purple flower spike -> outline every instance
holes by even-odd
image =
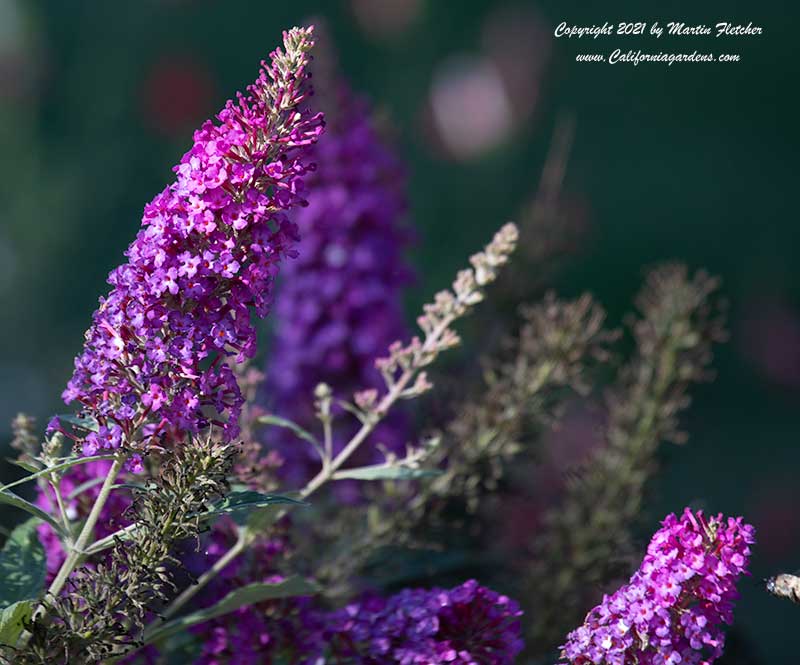
[[[754,529],[740,518],[724,518],[721,514],[707,519],[701,511],[694,512],[687,508],[679,519],[672,513],[662,522],[663,526],[653,537],[641,566],[628,583],[589,612],[583,625],[568,635],[562,650],[563,661],[574,665],[675,665],[709,665],[722,655],[725,637],[721,625],[732,623],[734,602],[737,597],[736,584],[741,575],[746,574],[751,545],[754,541]]]
[[[74,374],[62,396],[68,402],[76,400],[100,423],[100,431],[86,438],[83,448],[86,455],[114,447],[140,427],[144,437],[182,435],[217,424],[228,440],[236,436],[243,397],[224,356],[234,355],[239,362],[254,355],[256,338],[250,311],[265,317],[271,305],[273,283],[282,258],[293,253],[297,229],[284,212],[306,203],[302,196],[304,176],[314,169],[308,158],[309,148],[323,131],[323,116],[306,111],[308,50],[313,46],[311,29],[294,29],[284,34],[284,50],[273,51],[270,64],[264,62],[257,81],[219,112],[216,123],[208,121],[194,134],[194,144],[174,170],[178,178],[145,207],[141,230],[126,252],[128,262],[114,270],[107,279],[113,288],[94,315],[82,355],[76,358]]]
[[[326,382],[337,395],[347,397],[356,390],[384,385],[373,363],[393,341],[407,336],[402,304],[403,290],[414,276],[403,254],[412,237],[403,220],[406,210],[406,178],[400,163],[378,134],[369,107],[338,80],[325,85],[320,76],[321,102],[330,108],[325,136],[315,145],[313,156],[319,167],[307,182],[311,205],[292,213],[301,235],[297,259],[286,263],[275,307],[276,331],[267,364],[269,408],[279,415],[309,427],[315,422],[312,397],[316,384]],[[300,485],[318,471],[319,461],[314,452],[295,438],[272,432],[267,443],[284,457],[283,478],[291,484]],[[399,454],[407,440],[407,421],[396,412],[379,426],[372,439]],[[339,428],[334,452],[338,452],[350,433]],[[365,463],[381,461],[380,455],[354,461]]]

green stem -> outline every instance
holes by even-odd
[[[56,575],[48,590],[48,595],[57,596],[63,588],[69,576],[81,561],[84,555],[84,550],[93,532],[102,510],[111,493],[114,482],[125,460],[125,457],[119,457],[114,460],[92,509],[82,529],[69,554]],[[43,611],[43,606],[39,607],[39,612]]]
[[[162,614],[164,620],[168,619],[175,615],[199,590],[203,588],[214,578],[233,560],[246,549],[253,539],[247,537],[243,531],[233,546],[209,569],[199,577],[196,583],[186,588],[170,605]],[[152,622],[144,632],[143,643],[147,645],[149,637],[157,627]]]
[[[413,378],[419,373],[423,366],[423,362],[414,362],[400,375],[355,435],[331,462],[324,466],[299,494],[302,499],[307,498],[333,477],[335,473],[355,452],[363,443],[392,406],[400,397]],[[253,542],[254,538],[243,533],[231,549],[198,579],[196,583],[185,589],[168,607],[162,614],[166,618],[173,616],[192,598],[220,573],[224,568]],[[456,317],[451,315],[441,320],[437,326],[430,332],[418,353],[418,358],[423,358],[434,350],[441,337]],[[152,634],[153,624],[145,630],[145,635]],[[276,519],[281,518],[286,512],[281,512]]]
[[[36,621],[42,621],[47,614],[46,600],[48,596],[56,597],[62,590],[69,576],[80,563],[84,555],[84,550],[93,532],[102,510],[111,492],[115,480],[126,458],[118,455],[114,460],[93,507],[76,541],[72,544],[68,555],[50,586],[44,599],[39,605],[33,614],[32,619]],[[31,633],[26,630],[21,634],[17,644],[18,651],[24,649],[31,637]]]
[[[51,476],[48,481],[54,493],[65,533],[71,538],[72,532],[70,525],[70,521],[67,515],[61,494],[60,485],[57,478]]]
[[[327,469],[333,458],[333,436],[331,418],[329,414],[327,414],[323,421],[324,445],[323,465],[323,469]]]

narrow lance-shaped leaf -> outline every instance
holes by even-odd
[[[76,457],[50,467],[45,468],[6,485],[0,487],[0,492],[2,492],[16,486],[36,479],[37,478],[50,473],[64,470],[74,466],[90,462],[104,460],[113,460],[118,456],[114,454],[106,454],[104,455],[99,455],[83,457]]]
[[[36,473],[41,470],[41,466],[38,466],[30,462],[23,460],[19,460],[10,458],[6,458],[9,463],[24,469],[30,473]]]
[[[204,520],[213,520],[222,515],[243,512],[249,513],[256,510],[279,504],[300,505],[308,505],[304,502],[280,495],[264,494],[255,491],[245,490],[232,492],[216,502],[209,511],[199,516]]]
[[[440,475],[442,471],[435,469],[412,468],[401,466],[395,466],[384,464],[369,466],[348,469],[344,469],[336,472],[333,477],[335,480],[350,479],[370,481],[385,480],[407,480]]]
[[[316,447],[320,445],[316,438],[309,432],[290,420],[273,415],[265,415],[256,419],[256,423],[263,425],[270,425],[288,429],[294,433],[297,437],[307,441]]]
[[[192,626],[234,611],[241,607],[258,603],[263,601],[297,596],[310,595],[318,593],[318,587],[312,583],[298,576],[294,576],[276,584],[262,583],[252,583],[239,588],[231,592],[216,604],[171,621],[154,630],[150,635],[145,635],[144,640],[145,644],[161,641]]]
[[[40,508],[15,494],[11,492],[0,490],[0,502],[9,505],[22,509],[38,519],[46,522],[52,526],[56,532],[63,536],[64,532],[62,525],[51,516]]]

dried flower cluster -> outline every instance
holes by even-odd
[[[134,501],[128,512],[132,526],[124,539],[118,539],[110,554],[90,566],[77,569],[70,578],[64,594],[46,599],[49,616],[31,625],[32,636],[25,650],[16,654],[14,662],[22,665],[63,662],[99,663],[110,657],[121,655],[139,644],[141,632],[149,615],[157,610],[173,589],[172,572],[180,563],[172,554],[175,544],[190,538],[196,538],[201,530],[201,515],[209,502],[222,496],[228,491],[228,478],[236,449],[230,445],[194,437],[165,454],[157,477],[147,488],[135,491]]]
[[[466,502],[471,510],[483,493],[495,490],[504,472],[503,467],[516,456],[528,441],[530,433],[549,421],[565,398],[564,388],[583,394],[589,389],[587,377],[598,363],[606,363],[610,357],[609,346],[617,338],[615,333],[603,328],[606,316],[602,307],[587,294],[569,302],[558,300],[549,293],[541,303],[521,308],[522,322],[517,338],[510,341],[508,352],[494,362],[487,362],[488,370],[478,398],[457,407],[458,412],[443,434],[443,443],[433,450],[432,461],[445,472],[431,482],[433,495],[456,497]]]
[[[583,625],[568,635],[561,657],[572,665],[677,665],[709,665],[722,655],[725,639],[722,624],[732,624],[737,580],[746,572],[755,530],[740,518],[723,518],[722,514],[706,518],[701,511],[695,513],[687,508],[679,519],[673,513],[665,518],[662,528],[654,534],[642,564],[629,582],[589,612]]]
[[[24,459],[29,459],[39,453],[40,442],[36,433],[36,420],[32,417],[23,413],[19,413],[12,421],[11,425],[12,429],[12,440],[10,445],[22,455]]]
[[[445,515],[462,510],[473,513],[485,497],[496,490],[509,465],[530,443],[531,434],[549,423],[569,390],[584,392],[590,372],[609,359],[609,345],[618,335],[604,329],[605,315],[603,308],[586,295],[571,301],[559,301],[551,293],[539,305],[523,307],[520,333],[508,342],[501,358],[486,358],[484,380],[469,399],[456,406],[456,414],[443,430],[432,435],[431,444],[420,450],[418,465],[438,471],[437,475],[419,482],[409,483],[382,496],[374,497],[367,510],[368,520],[360,510],[339,511],[330,530],[341,536],[343,546],[332,550],[318,574],[331,585],[350,576],[383,546],[426,539],[420,530],[439,525]],[[358,545],[344,547],[355,539]]]
[[[632,325],[637,348],[636,357],[623,369],[610,399],[606,445],[596,450],[568,483],[563,497],[545,518],[544,528],[536,534],[531,569],[527,571],[534,649],[542,652],[555,645],[570,625],[574,625],[593,600],[594,591],[613,577],[612,570],[632,554],[631,527],[640,512],[646,483],[655,471],[657,446],[664,440],[683,440],[678,427],[678,416],[688,405],[687,391],[691,383],[707,378],[712,344],[723,338],[720,318],[709,300],[718,283],[701,272],[690,277],[685,267],[670,265],[652,271],[636,303],[643,316]]]
[[[215,124],[209,121],[195,133],[194,144],[175,169],[178,179],[145,207],[141,231],[126,253],[129,261],[110,274],[112,289],[96,311],[82,355],[75,360],[75,372],[63,396],[68,403],[77,399],[100,424],[99,430],[86,436],[82,448],[88,456],[102,449],[115,449],[141,427],[145,436],[199,431],[211,423],[220,426],[227,440],[236,436],[242,397],[225,356],[234,355],[239,362],[255,354],[255,332],[250,316],[251,308],[261,318],[269,311],[273,281],[282,258],[293,251],[297,231],[284,212],[302,204],[303,177],[313,168],[306,154],[323,129],[322,118],[305,110],[308,51],[313,45],[311,29],[294,29],[284,34],[284,51],[276,50],[247,94],[227,103]]]

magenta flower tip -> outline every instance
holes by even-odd
[[[589,612],[583,625],[568,635],[562,650],[562,661],[576,665],[600,664],[619,665],[710,664],[722,655],[725,637],[721,626],[732,623],[734,602],[738,596],[735,584],[746,571],[756,531],[740,517],[727,519],[721,514],[706,518],[703,512],[686,508],[680,517],[670,513],[662,522],[662,528],[653,535],[644,560],[629,582]]]
[[[250,311],[265,317],[272,303],[272,287],[280,263],[297,241],[296,227],[284,213],[303,204],[303,178],[312,169],[307,151],[323,131],[322,116],[306,110],[308,49],[312,46],[311,31],[295,28],[285,33],[284,50],[276,49],[245,94],[240,94],[194,134],[194,144],[175,168],[176,180],[145,206],[141,231],[125,253],[129,261],[112,272],[108,280],[113,288],[95,313],[82,355],[75,360],[75,371],[63,396],[67,402],[77,400],[102,426],[82,443],[84,454],[115,448],[135,430],[160,438],[196,431],[217,423],[228,440],[237,435],[237,422],[243,399],[225,355],[241,361],[254,355],[256,342]]]

